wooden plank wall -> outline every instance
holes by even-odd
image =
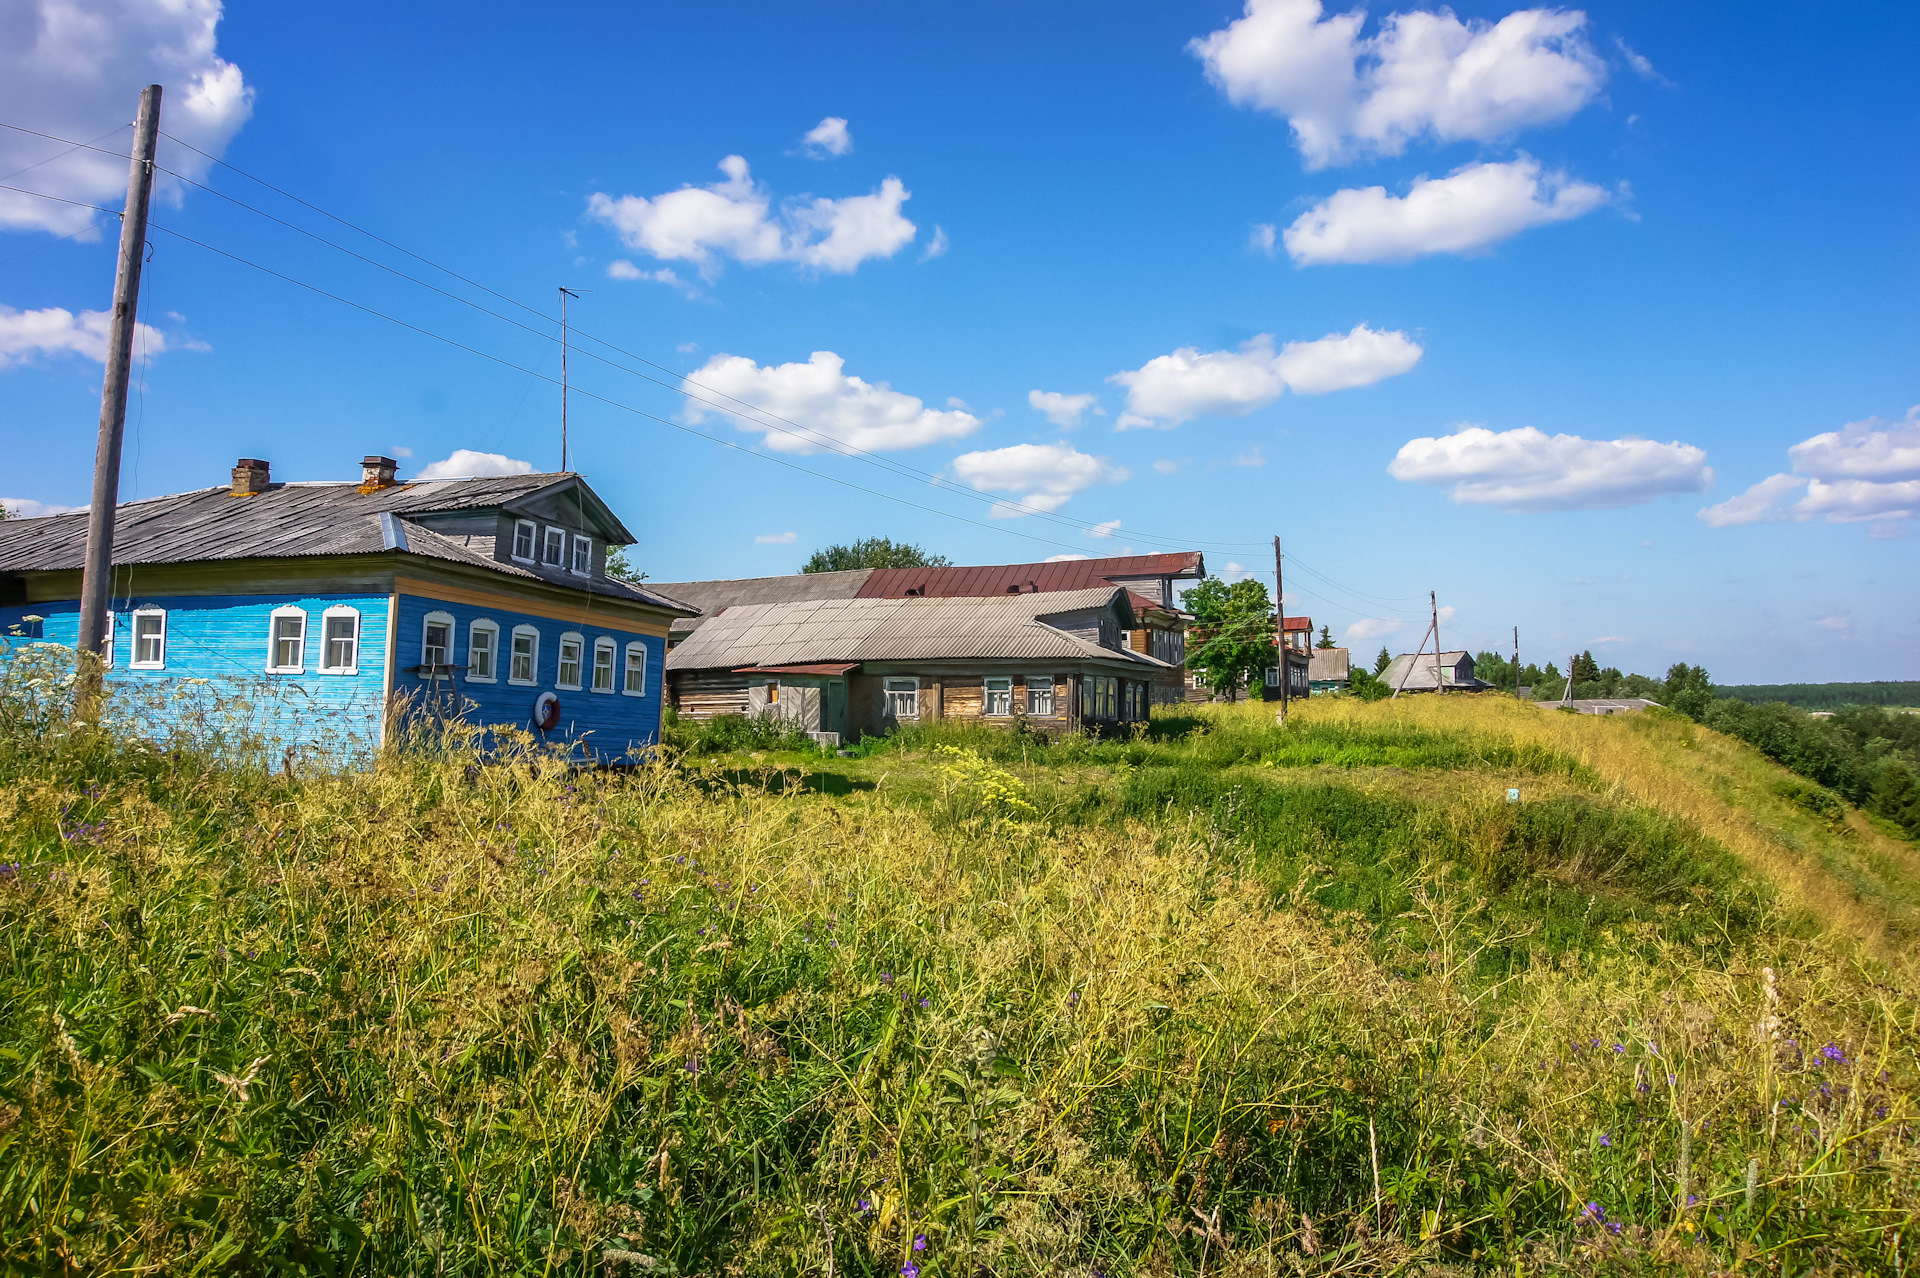
[[[695,671],[671,674],[670,679],[673,702],[681,715],[696,719],[707,719],[726,714],[746,714],[748,710],[748,676],[725,671]]]

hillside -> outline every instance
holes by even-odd
[[[841,758],[774,748],[698,753],[631,775],[574,773],[530,753],[481,764],[456,741],[427,743],[364,774],[307,774],[65,726],[19,697],[0,705],[0,1125],[0,1255],[13,1270],[1092,1275],[1518,1271],[1857,1272],[1910,1265],[1916,1194],[1915,938],[1920,852],[1742,745],[1672,715],[1601,720],[1484,699],[1309,703],[1280,731],[1258,704],[1161,718],[1141,740],[1101,743],[924,731]]]
[[[1714,686],[1715,694],[1756,704],[1783,702],[1804,710],[1833,710],[1856,706],[1920,707],[1920,680],[1843,683]]]

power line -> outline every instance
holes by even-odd
[[[634,415],[769,462],[905,506],[1002,533],[1066,549],[1077,549],[1069,544],[986,523],[860,485],[710,435],[611,398],[580,389],[579,394]],[[421,335],[437,340],[506,368],[557,386],[558,380],[526,368],[504,358],[401,319],[204,242],[155,222],[153,227],[180,240]]]
[[[77,150],[84,149],[102,150],[94,144],[130,126],[125,123],[104,133],[89,143],[73,143],[65,150],[47,158],[0,176],[0,181],[7,181],[21,174],[63,158]],[[104,152],[114,155],[118,158],[127,158],[116,152]],[[19,126],[7,126],[14,129]],[[50,136],[42,134],[42,137]]]
[[[927,481],[972,499],[1009,507],[1064,527],[1081,529],[1081,522],[1022,502],[984,494],[955,485],[943,476],[878,455],[732,395],[703,384],[583,329],[574,330],[581,338],[677,379],[671,384],[585,351],[581,353],[761,428],[797,436],[806,443],[908,477]],[[528,305],[404,247],[163,132],[171,140],[206,159],[354,231],[502,301],[550,323],[551,317]],[[507,323],[537,331],[468,299],[399,271],[172,170],[163,170],[177,179],[360,260]],[[1132,538],[1172,545],[1202,545],[1230,549],[1249,549],[1254,543],[1163,536],[1135,529]],[[741,406],[739,410],[686,391],[689,386]],[[741,409],[782,424],[778,426],[745,415]]]

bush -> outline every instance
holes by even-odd
[[[742,751],[817,751],[820,747],[806,732],[791,721],[769,716],[722,715],[703,720],[690,719],[671,712],[663,723],[662,736],[667,745],[689,754],[715,754]]]

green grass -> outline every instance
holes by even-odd
[[[68,729],[55,713],[0,703],[0,1267],[29,1273],[613,1273],[933,1275],[1508,1272],[1897,1272],[1914,1261],[1916,1010],[1911,964],[1877,958],[1788,903],[1748,855],[1624,790],[1609,755],[1463,727],[1431,727],[1383,705],[1281,732],[1243,712],[1126,741],[1083,744],[929,734],[844,759],[758,742],[627,774],[577,773],[531,751],[482,762],[453,742],[424,742],[361,773],[290,770],[239,750]]]

